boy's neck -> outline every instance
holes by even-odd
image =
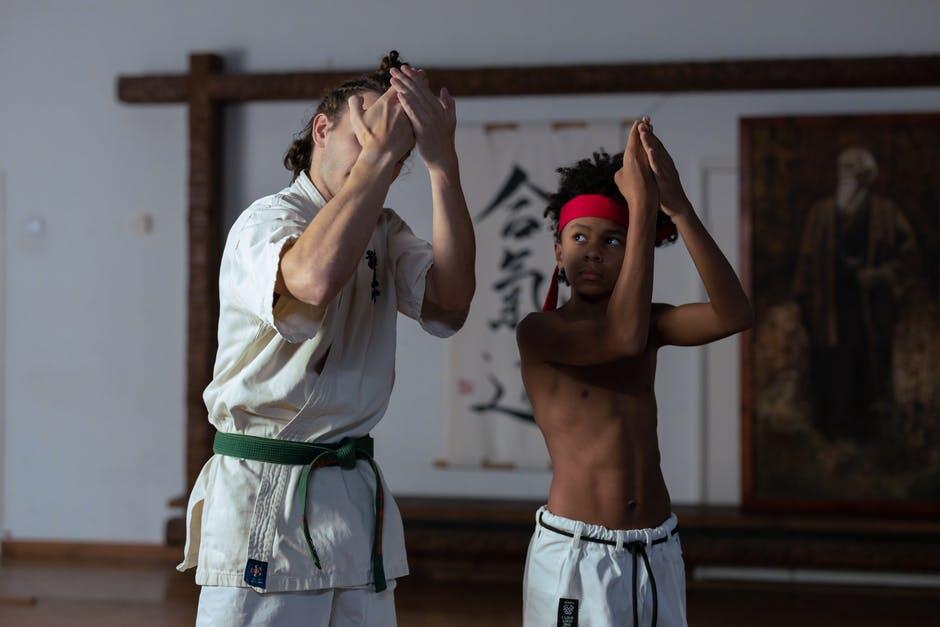
[[[606,314],[611,294],[593,299],[586,299],[573,290],[570,300],[563,306],[565,310],[579,317],[589,318],[594,317],[600,317]]]

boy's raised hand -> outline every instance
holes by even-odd
[[[654,174],[650,166],[647,155],[641,140],[639,129],[641,122],[637,121],[631,126],[623,156],[623,166],[615,173],[614,180],[621,193],[627,201],[630,212],[645,210],[655,213],[659,207],[659,192]]]
[[[692,211],[691,205],[682,187],[674,161],[660,140],[653,132],[653,127],[648,118],[643,118],[638,125],[639,137],[659,189],[659,201],[663,212],[672,218]]]

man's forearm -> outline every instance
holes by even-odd
[[[459,170],[456,159],[447,167],[435,168],[430,171],[433,209],[432,238],[433,259],[431,296],[441,308],[459,312],[468,308],[475,290],[475,239],[472,222],[460,182]]]
[[[281,268],[287,287],[295,297],[315,305],[321,305],[330,301],[351,276],[365,251],[383,207],[389,188],[394,180],[395,160],[389,155],[363,152],[360,156],[339,192],[320,210],[294,245],[283,256]]]

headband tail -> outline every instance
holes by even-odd
[[[543,306],[542,311],[551,311],[557,309],[558,293],[558,288],[559,268],[556,266],[555,270],[552,277],[548,293]]]

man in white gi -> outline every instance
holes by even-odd
[[[219,348],[212,381],[204,393],[211,423],[218,429],[214,452],[193,487],[187,515],[188,535],[181,571],[196,566],[196,583],[202,586],[197,625],[395,625],[394,580],[408,573],[400,514],[373,459],[370,432],[384,414],[394,382],[397,312],[418,320],[426,331],[444,338],[461,327],[473,295],[475,246],[472,225],[460,183],[454,142],[455,104],[445,89],[433,96],[423,72],[403,65],[393,51],[376,71],[345,82],[327,93],[307,127],[289,150],[284,163],[295,172],[292,186],[255,202],[236,220],[225,245],[220,274]],[[395,211],[382,207],[388,191],[415,143],[431,172],[434,246],[416,237]]]

